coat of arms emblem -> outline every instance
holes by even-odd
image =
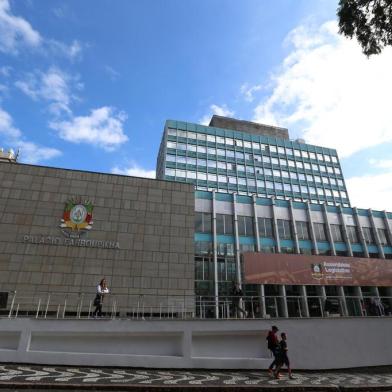
[[[63,214],[61,221],[60,227],[64,235],[71,238],[79,238],[92,228],[93,220],[92,212],[94,207],[91,202],[87,200],[83,202],[72,199],[71,199],[66,202]]]

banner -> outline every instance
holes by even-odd
[[[262,253],[248,252],[243,254],[244,274],[244,282],[255,284],[276,284],[299,285],[377,286],[392,286],[392,260],[364,258],[331,256],[300,255],[294,254],[270,254]]]

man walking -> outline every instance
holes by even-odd
[[[270,376],[274,376],[273,366],[277,366],[277,359],[279,346],[279,342],[277,334],[278,330],[279,330],[277,326],[274,325],[268,333],[266,340],[267,340],[268,348],[271,352],[274,358],[273,362],[269,365],[268,371]]]

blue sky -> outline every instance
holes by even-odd
[[[292,138],[304,137],[307,142],[337,149],[340,156],[352,204],[362,208],[386,209],[392,212],[392,138],[390,102],[392,52],[388,49],[376,58],[366,59],[355,42],[336,35],[336,1],[278,0],[273,1],[251,0],[190,0],[112,1],[0,0],[0,147],[21,149],[21,161],[59,167],[147,176],[152,176],[165,119],[206,122],[213,113],[288,127]]]

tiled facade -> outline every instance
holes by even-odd
[[[192,295],[194,291],[194,256],[193,251],[194,229],[194,192],[190,185],[171,182],[114,175],[0,162],[0,291],[11,291],[16,290],[20,293],[56,292],[77,293],[94,293],[97,283],[105,275],[113,295]],[[92,228],[80,242],[73,244],[65,244],[66,239],[59,228],[66,201],[72,198],[91,201],[94,207]]]

